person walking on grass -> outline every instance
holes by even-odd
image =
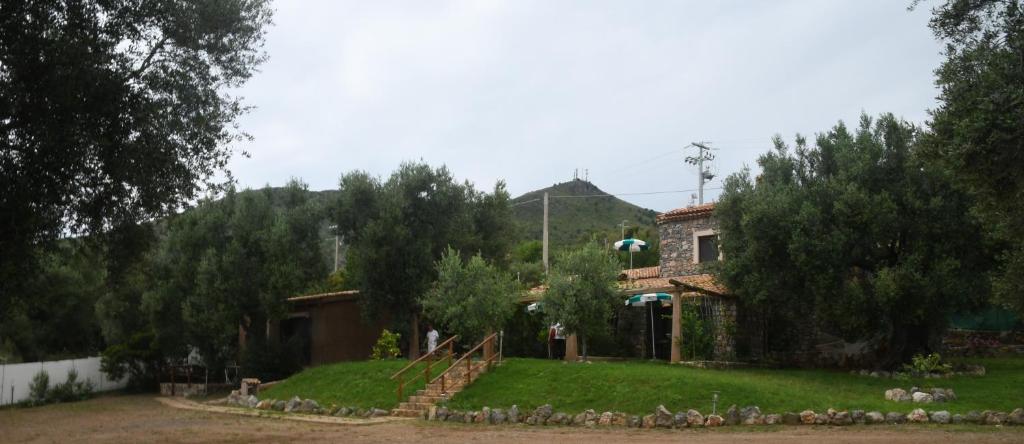
[[[427,352],[432,353],[436,349],[439,336],[439,333],[434,329],[432,325],[428,324],[427,341]]]

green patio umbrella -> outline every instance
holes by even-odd
[[[625,301],[625,305],[628,306],[641,307],[646,305],[650,302],[663,302],[672,303],[672,296],[666,293],[645,293],[634,295]],[[652,358],[656,359],[654,331],[654,327],[653,304],[650,308],[652,348],[651,350]]]
[[[646,251],[650,248],[644,240],[629,238],[614,242],[615,249],[621,251],[630,251],[630,269],[633,269],[632,260],[632,252]]]

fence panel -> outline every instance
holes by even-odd
[[[72,369],[78,370],[78,380],[90,380],[96,392],[120,389],[127,386],[127,377],[117,380],[110,379],[100,371],[101,357],[89,357],[78,359],[11,364],[0,364],[0,405],[7,405],[29,399],[29,387],[34,376],[41,370],[45,370],[49,375],[51,387],[66,380],[68,372]]]

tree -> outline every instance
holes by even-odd
[[[560,323],[567,334],[576,334],[580,337],[583,357],[587,357],[587,338],[608,331],[617,293],[617,277],[620,272],[618,261],[605,250],[592,242],[579,249],[570,251],[557,261],[548,278],[548,288],[543,300],[545,317],[549,324]]]
[[[932,112],[931,133],[925,140],[930,159],[950,170],[959,184],[970,193],[976,214],[980,217],[990,235],[1003,245],[999,254],[1000,264],[993,281],[996,300],[1011,307],[1024,317],[1024,174],[1024,90],[1024,4],[1019,0],[1000,0],[984,1],[948,0],[934,9],[930,25],[937,38],[946,43],[945,60],[936,72],[936,83],[940,89],[939,107]]]
[[[491,332],[501,330],[512,315],[520,295],[519,287],[514,278],[506,272],[487,262],[478,253],[465,262],[456,250],[449,248],[436,264],[437,280],[422,299],[424,313],[429,319],[437,321],[448,331],[474,343],[482,339]]]
[[[0,252],[0,312],[5,312],[12,297],[25,294],[25,280],[35,272],[37,252],[59,236],[94,233],[172,213],[190,201],[225,168],[236,142],[246,137],[234,124],[245,108],[240,99],[225,92],[247,81],[264,57],[261,46],[272,13],[267,0],[226,0],[142,2],[130,0],[86,0],[73,2],[11,1],[0,4]]]
[[[822,331],[851,340],[872,340],[878,363],[889,367],[905,361],[916,352],[935,348],[952,312],[974,306],[988,297],[989,287],[983,273],[990,262],[980,226],[968,216],[971,199],[953,188],[945,170],[924,163],[916,144],[920,130],[886,113],[874,121],[865,115],[853,133],[842,122],[818,138],[813,148],[798,135],[795,150],[776,137],[774,150],[758,158],[762,173],[753,181],[748,170],[730,176],[715,211],[720,223],[720,247],[726,259],[716,268],[719,279],[768,322],[764,330],[768,351],[785,353],[811,346],[807,341]]]
[[[500,181],[490,195],[476,191],[470,183],[457,183],[445,166],[435,169],[425,164],[405,163],[384,183],[364,172],[353,172],[343,175],[340,181],[340,194],[335,208],[338,233],[349,239],[347,271],[353,283],[361,292],[365,313],[372,318],[387,312],[400,328],[407,327],[410,357],[418,357],[418,317],[421,310],[420,300],[437,278],[435,263],[449,247],[462,251],[479,252],[485,260],[504,261],[508,253],[511,223],[508,217],[508,195]]]

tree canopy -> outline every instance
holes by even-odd
[[[952,311],[973,307],[988,296],[988,282],[983,276],[989,261],[981,227],[969,215],[971,200],[952,186],[946,171],[923,162],[917,145],[919,129],[886,113],[875,120],[863,115],[859,126],[851,131],[842,122],[818,136],[812,147],[799,135],[793,148],[776,137],[774,150],[758,158],[762,173],[754,179],[748,170],[729,176],[715,212],[720,222],[720,246],[726,259],[717,268],[718,277],[749,307],[762,313],[767,322],[768,350],[784,352],[810,346],[814,331],[822,331],[854,341],[869,340],[884,362],[891,365],[909,358],[910,354],[935,347]]]
[[[567,334],[578,334],[581,340],[583,356],[586,357],[588,338],[601,334],[609,329],[614,305],[617,300],[617,278],[620,271],[618,260],[595,243],[591,242],[578,249],[570,251],[562,256],[552,268],[547,280],[548,287],[543,300],[543,311],[549,324],[560,323]]]
[[[0,310],[30,274],[38,249],[59,236],[99,232],[170,213],[196,197],[225,167],[234,149],[232,143],[247,137],[236,128],[236,120],[246,109],[240,98],[228,95],[227,90],[245,82],[264,58],[261,45],[272,15],[268,0],[140,1],[126,0],[89,0],[72,2],[12,1],[0,3],[0,252]]]
[[[945,43],[945,60],[936,72],[936,83],[940,89],[939,107],[932,112],[931,133],[926,144],[931,159],[950,170],[959,185],[970,192],[977,215],[981,217],[993,238],[1001,242],[1000,267],[994,278],[994,289],[997,300],[1014,308],[1024,317],[1024,173],[1024,93],[1024,4],[1019,0],[970,1],[965,0],[949,0],[934,9],[930,25],[936,36]]]
[[[465,341],[476,343],[490,332],[501,330],[512,315],[520,295],[520,287],[509,273],[487,262],[477,253],[464,262],[458,251],[449,248],[436,265],[438,278],[422,300],[424,313],[428,319],[440,323],[445,332],[458,335]]]

